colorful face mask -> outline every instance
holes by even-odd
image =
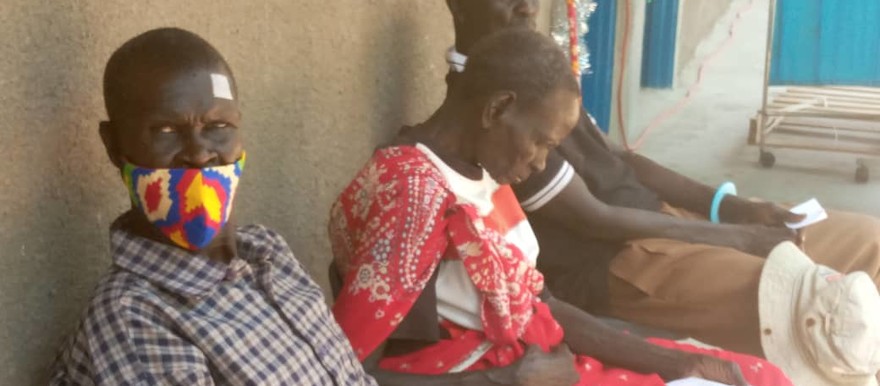
[[[130,192],[133,204],[143,211],[149,221],[178,246],[193,251],[204,249],[219,233],[228,221],[231,213],[234,196],[245,161],[245,155],[235,163],[223,166],[198,169],[148,169],[126,164],[122,170],[123,179]]]

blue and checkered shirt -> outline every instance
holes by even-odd
[[[261,226],[249,226],[238,229],[238,256],[228,266],[171,246],[136,236],[117,228],[111,229],[111,242],[114,264],[112,270],[98,285],[95,296],[78,331],[63,349],[54,369],[52,385],[376,385],[366,374],[325,303],[321,290],[294,257],[284,240],[277,234]]]

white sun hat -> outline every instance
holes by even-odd
[[[767,359],[782,369],[797,386],[878,386],[876,375],[880,370],[880,295],[875,284],[865,272],[857,272],[844,275],[830,268],[816,264],[790,241],[776,247],[771,253],[763,269],[759,290],[759,304],[762,344]]]

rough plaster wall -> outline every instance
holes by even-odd
[[[245,118],[245,137],[249,158],[237,206],[240,223],[260,222],[280,231],[323,286],[329,253],[325,229],[328,210],[334,197],[379,142],[388,138],[400,124],[422,120],[443,99],[444,51],[452,41],[451,23],[443,1],[383,0],[191,0],[186,2],[169,0],[123,1],[97,0],[0,0],[0,151],[7,165],[0,169],[0,343],[0,385],[45,385],[46,370],[64,336],[74,329],[97,280],[109,265],[107,229],[111,221],[126,208],[126,193],[104,153],[97,132],[97,122],[104,118],[101,90],[102,67],[114,48],[129,38],[148,29],[163,26],[179,26],[195,31],[214,43],[227,58],[237,76]]]
[[[537,22],[537,26],[538,30],[548,34],[549,32],[551,20],[551,11],[553,6],[557,0],[540,0],[539,3],[540,10]]]
[[[677,61],[677,72],[684,68],[689,62],[695,58],[696,51],[699,45],[712,31],[715,27],[715,25],[730,7],[732,3],[728,1],[708,0],[682,0],[680,7],[680,16]]]

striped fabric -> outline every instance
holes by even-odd
[[[573,167],[569,163],[565,162],[554,177],[539,191],[530,197],[522,201],[521,205],[525,211],[532,212],[538,210],[562,192],[571,181],[575,174]]]

